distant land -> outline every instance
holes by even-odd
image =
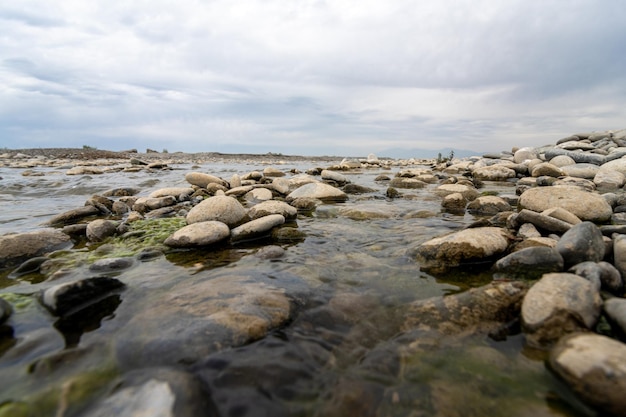
[[[449,157],[452,151],[454,153],[454,157],[463,158],[473,156],[482,155],[486,152],[479,152],[465,149],[445,148],[434,150],[415,148],[408,149],[404,148],[390,148],[379,151],[375,156],[382,157],[387,157],[397,159],[408,159],[412,158],[421,159],[437,158],[440,153],[442,157]]]

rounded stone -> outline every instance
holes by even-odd
[[[203,188],[207,188],[208,184],[214,183],[228,188],[230,184],[224,180],[218,177],[208,174],[197,172],[190,172],[185,175],[185,180],[189,183],[197,186]]]
[[[445,196],[442,201],[442,208],[448,211],[455,212],[461,212],[465,211],[465,208],[467,204],[467,201],[461,193],[453,193]]]
[[[561,169],[565,174],[565,175],[578,178],[593,179],[596,175],[600,169],[600,167],[594,164],[584,163],[562,166]]]
[[[170,196],[174,197],[185,196],[189,196],[194,193],[194,189],[190,187],[167,187],[169,188],[164,188],[156,190],[149,194],[149,197],[154,198],[165,197]]]
[[[188,225],[180,229],[175,232],[165,240],[164,244],[171,247],[188,247],[207,246],[222,241],[230,236],[230,229],[226,224],[219,221],[203,221]]]
[[[61,231],[54,229],[43,229],[37,231],[18,234],[12,234],[0,236],[0,268],[10,267],[18,265],[27,259],[43,255],[49,252],[67,247],[72,245],[70,237]]]
[[[551,187],[543,187],[531,188],[522,193],[519,202],[519,207],[539,212],[555,207],[560,207],[569,211],[582,220],[587,220],[600,223],[609,220],[612,214],[612,208],[601,195],[581,190],[580,188],[573,186],[555,186]]]
[[[117,227],[117,223],[111,220],[98,219],[91,222],[87,225],[86,232],[87,239],[92,242],[100,242],[108,237],[113,236],[116,232]]]
[[[41,303],[55,315],[61,316],[77,308],[83,307],[91,301],[100,299],[103,295],[110,292],[124,287],[123,283],[114,278],[106,277],[93,277],[71,282],[63,283],[49,288],[41,293]]]
[[[560,155],[553,158],[549,161],[552,165],[559,167],[567,166],[568,165],[572,165],[576,163],[575,160],[570,157],[566,155]]]
[[[516,173],[513,169],[500,165],[493,165],[475,169],[472,173],[474,178],[481,180],[492,181],[505,181],[508,179],[516,177]]]
[[[614,190],[619,189],[625,185],[626,181],[626,177],[623,173],[616,171],[611,171],[602,169],[597,172],[593,179],[594,184],[599,188],[606,190]]]
[[[583,402],[600,411],[609,415],[618,416],[623,415],[626,408],[626,397],[624,393],[626,389],[626,345],[613,339],[598,334],[578,333],[562,338],[550,353],[549,361],[550,369],[562,379]]]
[[[530,160],[538,158],[538,154],[535,148],[528,147],[524,147],[517,150],[514,154],[514,159],[515,163],[522,163],[528,160]]]
[[[279,214],[283,215],[287,219],[295,219],[297,216],[297,209],[294,207],[284,202],[275,200],[269,200],[257,204],[252,207],[248,212],[248,217],[252,220],[265,216],[272,214]]]
[[[606,300],[603,307],[604,311],[612,326],[612,329],[619,335],[623,337],[626,336],[626,299],[617,297]]]
[[[451,233],[445,236],[432,239],[422,244],[417,248],[416,256],[421,268],[435,272],[444,272],[452,268],[467,264],[473,264],[491,262],[491,258],[504,252],[507,248],[511,238],[509,234],[504,229],[496,227],[478,227]]]
[[[279,214],[273,214],[261,217],[243,224],[231,230],[231,240],[235,242],[238,241],[254,239],[268,234],[275,227],[285,223],[285,217]]]
[[[338,172],[331,170],[322,170],[321,175],[322,180],[332,181],[338,184],[342,185],[348,183],[349,181],[346,176]]]
[[[231,227],[240,223],[246,215],[246,209],[235,198],[228,196],[221,196],[217,195],[206,199],[191,209],[187,215],[186,220],[188,224],[209,221],[219,221]]]
[[[462,184],[443,184],[435,189],[435,193],[440,196],[444,197],[450,194],[456,193],[460,193],[467,201],[473,200],[481,194],[474,187]]]
[[[287,200],[290,201],[300,198],[309,198],[316,199],[327,202],[342,202],[347,200],[347,195],[339,189],[327,184],[317,182],[315,183],[309,183],[301,186],[292,192],[287,196]]]
[[[467,209],[471,213],[485,215],[493,215],[502,212],[511,210],[510,204],[500,197],[496,196],[482,196],[477,198],[468,204]]]
[[[498,260],[494,265],[495,277],[499,279],[539,279],[543,274],[553,272],[559,272],[563,270],[564,261],[562,257],[556,249],[543,246],[538,246],[534,247],[530,247],[516,251]]]
[[[592,222],[586,221],[575,225],[565,232],[557,244],[556,249],[561,255],[565,262],[565,267],[569,267],[578,263],[586,261],[599,262],[604,258],[605,250],[605,245],[602,233],[598,227]]]
[[[272,193],[269,189],[265,188],[255,188],[250,191],[243,196],[248,201],[264,201],[271,200],[273,197]]]
[[[281,177],[285,176],[285,173],[276,168],[272,167],[265,167],[263,171],[263,175],[266,177]]]
[[[559,177],[565,175],[562,169],[549,163],[544,162],[536,165],[532,168],[531,175],[533,177],[539,177],[543,176],[554,177]]]
[[[568,273],[551,273],[545,275],[530,288],[524,299],[521,310],[522,326],[528,344],[533,347],[543,348],[550,347],[566,334],[591,329],[597,322],[600,315],[602,303],[599,293],[591,282],[579,276]]]

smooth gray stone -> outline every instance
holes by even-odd
[[[569,267],[584,261],[600,262],[604,257],[606,247],[600,229],[592,222],[586,221],[575,225],[565,232],[557,244],[556,249],[561,255],[565,262],[565,266]]]
[[[498,260],[494,265],[493,269],[495,272],[494,277],[497,279],[529,279],[527,280],[539,279],[543,274],[553,272],[559,272],[563,270],[564,260],[557,250],[553,248],[537,246],[538,247],[529,247],[512,253]]]

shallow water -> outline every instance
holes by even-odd
[[[211,390],[214,403],[221,415],[362,416],[574,416],[592,415],[576,404],[544,367],[542,354],[524,349],[522,337],[514,332],[502,341],[484,335],[457,339],[400,330],[409,302],[454,293],[490,282],[490,273],[456,273],[438,278],[422,272],[410,255],[410,249],[431,238],[462,227],[478,219],[473,216],[441,213],[440,199],[432,194],[434,184],[420,190],[401,190],[404,197],[392,200],[385,198],[386,184],[373,181],[380,173],[392,177],[399,168],[390,170],[370,169],[344,173],[354,183],[376,189],[372,194],[351,195],[347,203],[322,205],[310,215],[299,215],[294,226],[304,233],[305,239],[279,244],[287,251],[281,259],[267,260],[253,256],[267,242],[262,241],[226,248],[176,253],[139,263],[115,276],[128,285],[126,290],[98,302],[89,318],[54,319],[30,295],[51,284],[30,276],[14,279],[5,272],[0,275],[0,292],[25,294],[16,300],[24,304],[10,321],[13,337],[0,344],[0,381],[13,381],[10,388],[0,390],[0,402],[47,389],[45,378],[33,380],[26,371],[43,356],[69,352],[76,347],[89,347],[91,354],[76,360],[77,367],[113,362],[110,341],[137,315],[161,301],[177,284],[215,279],[222,273],[263,277],[277,286],[302,295],[298,313],[289,322],[259,340],[213,354],[190,368]],[[44,177],[22,176],[20,170],[0,168],[0,234],[39,229],[51,216],[83,205],[89,197],[115,187],[139,187],[143,196],[159,188],[185,185],[184,174],[192,170],[210,173],[228,180],[234,173],[243,174],[255,170],[262,171],[266,165],[222,163],[197,166],[182,164],[169,171],[67,176],[62,169],[36,168]],[[61,281],[89,276],[89,262],[74,265]],[[285,171],[329,165],[301,162],[274,166]],[[98,367],[107,383],[117,371],[115,365]],[[491,185],[488,189],[503,193],[513,193],[510,185]],[[95,251],[95,247],[76,249],[80,253]],[[20,339],[24,334],[33,339],[29,344]]]

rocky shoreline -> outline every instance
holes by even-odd
[[[347,172],[383,167],[391,173],[376,180],[387,185],[384,199],[401,199],[405,190],[428,189],[440,200],[442,213],[472,213],[480,219],[468,227],[421,242],[406,251],[422,270],[434,275],[475,270],[491,272],[494,282],[459,294],[414,302],[406,307],[398,336],[366,353],[355,372],[365,372],[391,350],[410,356],[423,351],[422,341],[454,337],[460,339],[478,334],[506,338],[518,324],[527,348],[546,353],[546,366],[589,408],[608,415],[623,415],[626,403],[621,391],[626,387],[626,337],[626,306],[624,281],[626,270],[626,130],[575,134],[543,148],[516,148],[510,152],[450,161],[382,160],[373,155],[360,159],[348,159],[305,172],[287,172],[272,167],[222,178],[192,169],[184,175],[187,186],[162,188],[144,197],[136,197],[141,190],[120,188],[92,197],[81,207],[57,215],[40,231],[0,236],[0,267],[16,275],[38,271],[50,284],[37,295],[37,302],[58,319],[83,313],[101,301],[132,290],[122,276],[134,263],[179,251],[249,244],[261,246],[256,255],[277,260],[285,254],[280,244],[306,238],[297,231],[298,218],[327,205],[335,205],[372,190],[350,182]],[[135,315],[124,327],[124,337],[114,346],[114,368],[122,369],[121,384],[88,409],[97,416],[114,410],[147,410],[148,403],[137,403],[137,391],[151,399],[168,392],[173,401],[163,405],[164,415],[194,415],[215,383],[214,363],[205,358],[266,338],[270,331],[301,320],[297,309],[309,295],[298,281],[277,287],[272,280],[217,273],[210,281],[176,285],[177,290],[157,300],[162,309]],[[25,169],[40,166],[67,167],[66,175],[92,175],[139,170],[165,170],[175,161],[195,162],[223,158],[266,158],[271,162],[300,157],[207,154],[117,153],[89,150],[19,150],[0,155],[2,166]],[[68,279],[68,263],[57,253],[73,248],[78,242],[95,245],[137,239],[152,242],[131,256],[109,257],[89,264],[95,276],[85,279]],[[13,299],[0,297],[0,325],[15,326]],[[31,415],[17,400],[0,405],[0,415]],[[514,185],[515,194],[495,193],[489,188],[502,182]],[[183,363],[192,365],[183,371],[155,372],[155,367],[176,367]],[[348,302],[338,309],[347,321],[359,319],[351,316]],[[151,369],[137,378],[137,368]],[[373,407],[382,407],[383,397]]]

